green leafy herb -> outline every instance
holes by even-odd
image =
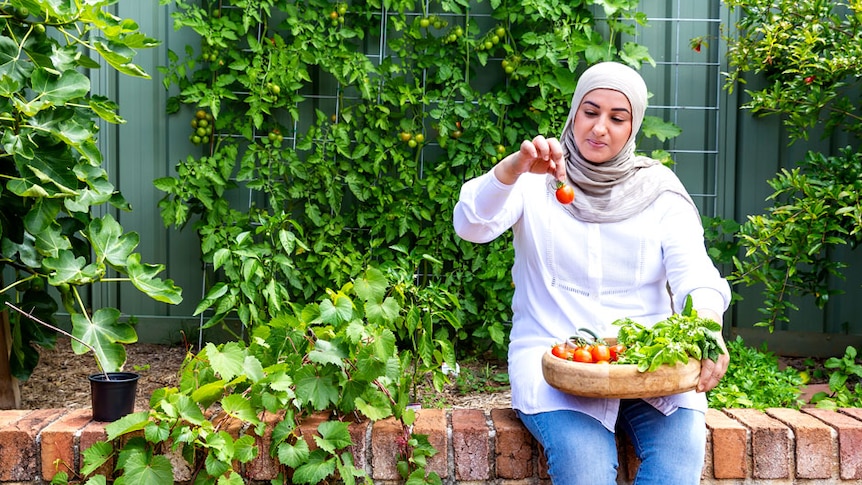
[[[614,325],[620,326],[618,342],[626,346],[626,350],[618,362],[622,364],[636,364],[640,372],[653,371],[662,365],[686,364],[691,357],[699,361],[707,358],[715,361],[724,351],[716,337],[721,330],[721,325],[713,320],[699,317],[691,305],[691,297],[688,295],[683,313],[674,314],[650,327],[644,325],[627,318],[615,321]]]

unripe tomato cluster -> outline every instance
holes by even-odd
[[[419,26],[426,29],[432,27],[439,30],[444,28],[448,25],[448,21],[436,15],[427,16],[418,18]]]
[[[514,79],[519,79],[519,75],[515,72],[519,66],[521,62],[521,56],[517,55],[513,55],[503,59],[501,62],[501,66],[506,74]]]
[[[425,136],[422,132],[414,134],[406,131],[402,131],[399,135],[401,141],[406,143],[410,148],[414,148],[423,144],[425,140]]]
[[[280,147],[282,143],[284,138],[279,128],[273,128],[267,135],[267,139],[276,147]]]
[[[196,145],[209,143],[213,133],[213,115],[202,109],[199,109],[192,120],[191,124],[193,131],[189,138],[191,142]]]
[[[348,11],[348,7],[346,3],[338,3],[333,10],[329,14],[330,21],[332,26],[337,26],[344,23],[345,15]]]
[[[501,144],[494,145],[495,154],[491,156],[491,161],[495,163],[501,161],[506,155],[507,150],[505,146]]]
[[[477,50],[482,51],[489,51],[505,39],[506,33],[506,29],[501,26],[497,26],[494,30],[490,31],[481,39],[477,45]]]
[[[625,350],[625,346],[619,344],[609,345],[604,341],[600,339],[595,341],[589,342],[581,338],[575,338],[568,341],[555,344],[551,350],[552,354],[556,357],[575,362],[586,363],[607,364],[617,362]]]
[[[201,43],[201,58],[203,62],[207,62],[214,63],[218,61],[218,54],[216,49],[206,41]]]

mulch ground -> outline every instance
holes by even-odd
[[[55,349],[40,349],[40,362],[29,379],[20,383],[22,409],[74,408],[91,407],[88,376],[99,371],[91,354],[77,355],[72,351],[68,338],[59,338]],[[127,346],[127,362],[123,370],[140,373],[141,377],[138,382],[136,410],[148,409],[149,396],[157,389],[170,386],[176,386],[178,381],[178,372],[187,352],[184,347],[137,343]]]
[[[40,349],[40,362],[29,379],[21,383],[22,409],[38,409],[61,408],[77,409],[91,406],[88,375],[99,372],[91,355],[75,355],[67,338],[59,338],[55,349]],[[177,386],[180,367],[187,354],[185,347],[137,343],[126,347],[128,359],[123,370],[141,373],[137,391],[136,411],[149,409],[149,398],[154,391],[163,387]],[[435,392],[429,380],[420,387],[423,407],[440,407],[483,409],[507,408],[511,406],[510,393],[507,386],[490,390],[486,387],[469,389],[453,384],[447,385],[442,392]],[[488,364],[481,362],[466,362],[462,365],[464,374],[478,376],[488,372]],[[497,370],[506,363],[495,363]]]

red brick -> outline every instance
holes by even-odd
[[[513,409],[495,409],[490,412],[496,436],[495,443],[495,461],[497,478],[518,480],[533,476],[533,440],[532,436],[522,423]]]
[[[107,441],[107,434],[104,428],[110,423],[94,421],[90,421],[81,431],[78,439],[79,443],[79,449],[78,472],[82,466],[83,456],[83,452],[97,442],[103,441]],[[104,475],[110,478],[114,465],[114,458],[111,458],[93,473]],[[87,409],[90,414],[92,418],[91,410]]]
[[[367,447],[366,438],[371,420],[365,420],[351,423],[348,429],[353,445],[348,447],[347,451],[353,458],[354,466],[365,471],[367,463]]]
[[[542,445],[537,443],[538,453],[538,475],[540,479],[545,480],[550,480],[549,469],[546,456],[544,452]]]
[[[847,415],[843,409],[839,412],[829,410],[813,408],[806,408],[802,411],[815,417],[835,429],[838,434],[838,453],[840,478],[844,480],[858,480],[862,479],[862,440],[862,422]]]
[[[299,434],[306,442],[310,451],[312,451],[318,448],[314,436],[319,436],[318,428],[321,424],[329,419],[331,413],[325,412],[320,412],[303,418],[298,427]]]
[[[246,425],[245,421],[222,412],[217,414],[211,415],[208,418],[218,430],[227,432],[235,441],[240,438]],[[192,469],[185,463],[175,464],[174,471],[174,477],[176,481],[187,481],[191,479]],[[242,465],[239,460],[233,460],[232,464],[233,470],[240,470]],[[169,458],[175,461],[179,459],[181,455],[179,456],[170,456]],[[263,453],[268,453],[270,450],[262,450],[258,449],[258,454]]]
[[[753,467],[753,474],[752,478],[759,479],[791,478],[793,456],[790,429],[779,421],[768,416],[765,412],[753,409],[726,409],[726,413],[748,427],[751,432],[751,444]]]
[[[709,409],[706,414],[706,423],[711,439],[709,440],[712,456],[707,455],[707,461],[711,461],[712,476],[717,479],[747,478],[749,469],[747,444],[748,440],[748,432],[747,428],[720,411],[713,409]]]
[[[452,413],[452,438],[455,473],[455,480],[490,480],[490,471],[489,462],[490,456],[489,433],[485,415],[481,410],[455,409]]]
[[[30,410],[0,410],[0,429],[3,429],[20,419],[31,412]]]
[[[250,428],[251,435],[255,437],[255,446],[258,450],[258,455],[246,464],[246,474],[248,479],[255,480],[271,480],[276,478],[280,470],[280,465],[269,453],[272,437],[272,432],[275,426],[284,419],[284,412],[278,413],[265,413],[260,417],[266,424],[266,429],[263,436],[258,436],[255,432],[254,428]]]
[[[815,418],[794,409],[778,408],[766,409],[767,414],[779,420],[789,426],[793,431],[796,440],[795,453],[797,479],[808,479],[829,478],[833,476],[833,464],[837,449],[836,433],[828,426]]]
[[[838,410],[838,411],[851,417],[857,420],[862,421],[862,408],[842,408]]]
[[[77,470],[75,451],[76,441],[78,441],[77,433],[89,424],[92,418],[92,413],[90,409],[79,409],[63,416],[43,429],[40,436],[41,444],[41,456],[42,476],[44,480],[48,481],[52,480],[57,471],[65,471],[72,476]]]
[[[372,457],[372,479],[377,480],[395,480],[400,479],[396,466],[398,456],[401,451],[401,445],[406,443],[405,431],[400,422],[393,417],[377,421],[372,425],[371,453]]]
[[[435,455],[427,459],[426,471],[430,472],[434,472],[444,479],[448,477],[448,438],[446,416],[442,409],[420,409],[417,413],[417,418],[414,424],[413,434],[427,435],[430,445],[434,447],[437,451]]]
[[[43,428],[63,415],[65,411],[61,409],[44,409],[30,412],[0,429],[0,481],[35,481],[39,479],[39,466],[41,462],[38,449],[37,440],[38,434]]]

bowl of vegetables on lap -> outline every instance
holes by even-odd
[[[684,311],[648,327],[626,318],[613,322],[619,329],[617,338],[601,338],[584,329],[564,342],[558,342],[542,356],[542,369],[545,380],[553,387],[569,394],[586,397],[617,398],[645,398],[677,394],[695,389],[700,375],[701,360],[705,358],[716,360],[723,351],[715,336],[722,330],[720,324],[712,320],[698,317],[688,297]]]

